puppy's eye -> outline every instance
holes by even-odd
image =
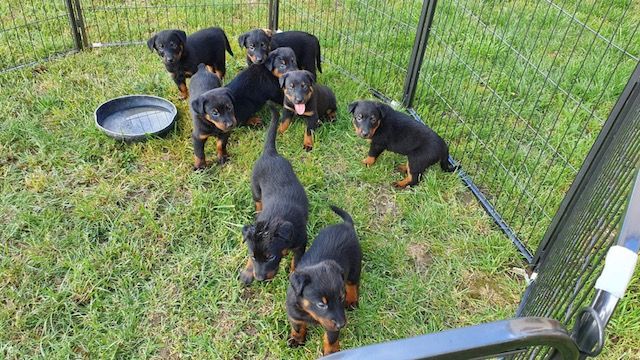
[[[217,109],[213,109],[211,113],[211,115],[215,116],[219,116],[219,111]]]
[[[292,89],[294,88],[294,84],[289,84],[289,88]]]
[[[327,304],[326,304],[323,302],[319,302],[315,305],[320,309],[325,309],[327,308]]]
[[[164,45],[163,44],[159,44],[158,47],[159,49],[163,49],[164,47]]]
[[[306,84],[302,84],[302,88],[305,89],[307,89],[307,85]]]
[[[251,259],[254,261],[256,261],[256,257],[255,256],[251,256]]]
[[[358,114],[357,116],[356,114],[356,120],[358,121],[362,121],[363,117],[362,118],[362,114]]]
[[[252,44],[249,44],[248,48],[251,50],[254,50],[255,48],[256,47]]]
[[[273,261],[275,258],[275,256],[273,255],[271,255],[267,257],[267,261]]]
[[[226,105],[226,109],[227,111],[231,111],[232,109],[231,105]]]
[[[265,43],[261,43],[261,47],[264,48],[266,47],[266,44]]]

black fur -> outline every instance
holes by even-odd
[[[348,108],[353,117],[353,121],[358,136],[372,140],[368,154],[369,163],[366,158],[364,162],[370,166],[383,151],[387,150],[407,156],[408,160],[409,173],[411,178],[405,186],[416,185],[427,168],[435,163],[439,162],[443,171],[454,171],[456,167],[450,166],[448,160],[449,152],[448,147],[444,140],[426,125],[415,120],[410,116],[398,111],[383,103],[371,101],[357,101],[350,104]],[[393,184],[402,187],[402,181]]]
[[[227,37],[223,30],[217,27],[213,27],[198,31],[188,36],[181,30],[162,30],[148,39],[147,44],[150,50],[155,51],[162,59],[166,69],[172,76],[174,81],[180,90],[183,97],[187,98],[186,87],[186,79],[192,76],[197,70],[198,64],[203,63],[212,67],[214,71],[218,73],[222,80],[226,72],[225,59],[225,50],[233,56]]]
[[[280,83],[284,90],[284,98],[282,119],[280,129],[281,134],[287,129],[294,115],[302,116],[306,121],[305,140],[303,146],[305,150],[310,151],[313,147],[313,133],[319,124],[321,118],[329,119],[329,121],[334,121],[336,116],[337,104],[335,96],[330,88],[316,83],[313,74],[306,70],[300,70],[296,71],[291,71],[285,74],[279,79]],[[295,110],[296,106],[305,105],[302,114],[298,114]]]
[[[228,158],[226,147],[231,131],[237,123],[234,113],[233,98],[229,90],[225,88],[220,88],[221,84],[219,78],[208,70],[204,64],[200,64],[197,71],[193,76],[190,83],[190,108],[193,124],[192,138],[194,149],[194,170],[200,169],[206,166],[204,147],[208,137],[212,136],[216,137],[218,143],[217,150],[218,164],[224,164]]]
[[[357,304],[357,291],[360,281],[362,253],[352,219],[348,213],[336,207],[332,206],[333,211],[343,219],[343,223],[329,226],[322,229],[309,249],[303,256],[295,270],[290,276],[290,284],[287,291],[286,308],[293,330],[289,342],[289,346],[297,346],[303,344],[305,340],[303,335],[307,330],[301,332],[303,324],[320,323],[326,330],[326,339],[323,348],[324,355],[334,351],[339,347],[338,338],[340,329],[346,325],[345,307],[352,308]],[[355,290],[355,294],[348,293]]]
[[[265,61],[268,53],[274,49],[282,47],[287,47],[292,48],[297,59],[299,68],[310,71],[316,77],[316,70],[321,73],[321,62],[320,45],[318,39],[314,36],[308,33],[299,31],[289,31],[272,34],[271,30],[266,29],[254,29],[239,36],[238,41],[240,46],[247,49],[247,63],[261,64]]]
[[[278,154],[275,145],[275,141],[278,123],[278,112],[271,104],[272,120],[266,136],[263,154],[256,162],[253,168],[251,183],[252,193],[258,213],[255,223],[243,226],[243,236],[248,248],[251,258],[246,268],[241,274],[241,280],[246,284],[251,283],[254,278],[258,280],[269,280],[275,276],[282,258],[290,249],[293,253],[292,267],[295,267],[304,252],[307,242],[306,227],[308,216],[308,201],[305,191],[295,174],[289,161]]]
[[[290,48],[280,48],[270,52],[264,64],[260,65],[253,64],[238,74],[226,87],[230,90],[234,98],[234,106],[236,113],[236,118],[240,125],[246,125],[248,120],[269,100],[281,105],[283,101],[283,94],[278,81],[278,76],[292,70],[297,70],[295,56]]]

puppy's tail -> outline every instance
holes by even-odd
[[[331,205],[331,209],[347,223],[353,226],[353,220],[351,216],[345,211],[335,206]]]
[[[321,49],[319,41],[316,39],[317,50],[316,63],[317,68],[318,72],[322,73],[321,62]]]
[[[269,154],[273,155],[277,154],[276,145],[275,143],[278,125],[279,119],[279,114],[277,109],[274,104],[270,103],[269,104],[272,116],[271,122],[265,139],[264,149],[263,154]]]
[[[234,56],[234,55],[231,49],[230,44],[226,35],[227,34],[223,32],[223,36],[224,38],[226,51],[232,56]]]

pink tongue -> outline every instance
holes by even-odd
[[[298,115],[302,115],[305,111],[305,104],[294,104],[294,106],[295,110]]]

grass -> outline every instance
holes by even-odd
[[[5,358],[120,357],[173,357],[179,354],[200,358],[314,358],[319,355],[321,332],[315,328],[306,347],[292,350],[285,345],[289,329],[283,303],[287,281],[284,269],[272,283],[241,287],[236,275],[247,257],[239,229],[253,218],[249,181],[251,168],[261,149],[265,131],[245,128],[235,132],[230,143],[231,163],[196,173],[191,171],[190,121],[186,102],[177,100],[177,91],[156,57],[141,46],[94,50],[45,64],[38,72],[25,68],[2,78],[2,86],[15,91],[0,94],[0,110],[5,116],[0,133],[2,184],[0,203],[3,210],[1,273],[0,345]],[[337,123],[319,129],[315,149],[309,154],[302,150],[302,124],[298,121],[278,142],[279,151],[290,159],[311,200],[309,231],[311,238],[324,226],[339,221],[327,207],[332,203],[345,207],[355,219],[365,255],[361,307],[348,315],[349,324],[342,337],[345,348],[508,317],[514,312],[524,285],[511,269],[523,267],[515,250],[496,229],[456,177],[436,170],[428,172],[421,186],[411,191],[395,191],[389,183],[401,176],[392,170],[403,158],[388,153],[370,170],[360,166],[368,144],[354,136],[345,108],[350,99],[366,95],[366,91],[328,67],[320,79],[335,89],[341,104]],[[151,93],[171,99],[179,108],[178,129],[167,138],[129,145],[112,141],[94,127],[91,111],[107,98],[131,93]]]
[[[263,130],[238,129],[230,143],[231,164],[192,174],[188,110],[157,59],[142,47],[97,49],[0,76],[0,103],[0,209],[0,235],[3,247],[0,257],[0,353],[6,358],[118,357],[311,358],[319,356],[320,330],[313,330],[306,347],[292,351],[284,346],[288,328],[283,303],[287,277],[281,273],[273,283],[242,288],[235,277],[246,257],[239,229],[253,217],[248,174],[262,146]],[[408,1],[286,1],[281,3],[281,27],[308,30],[322,39],[325,72],[320,79],[335,90],[340,101],[339,122],[319,129],[316,149],[310,154],[301,151],[302,125],[297,122],[278,142],[280,151],[291,161],[311,200],[310,238],[324,226],[338,220],[327,207],[330,202],[345,207],[356,219],[365,254],[362,307],[347,315],[350,323],[342,337],[345,348],[512,316],[525,284],[512,270],[524,267],[517,253],[486,216],[457,178],[432,169],[415,191],[395,191],[389,183],[401,177],[392,169],[403,159],[388,153],[370,170],[359,164],[368,144],[354,137],[345,108],[352,99],[369,96],[365,83],[396,99],[400,99],[421,3]],[[451,143],[453,153],[529,246],[534,249],[574,175],[522,121],[526,118],[575,167],[579,166],[635,63],[625,60],[613,71],[620,55],[598,41],[590,53],[591,38],[563,16],[556,30],[553,9],[548,16],[526,0],[509,1],[510,11],[501,11],[501,2],[440,2],[414,105],[421,116]],[[113,43],[144,40],[154,30],[179,26],[190,32],[213,22],[225,27],[237,57],[230,65],[229,78],[240,69],[241,55],[233,39],[250,26],[266,26],[267,2],[227,0],[212,6],[179,0],[171,7],[160,1],[115,3],[103,0],[82,1],[90,43]],[[0,3],[0,44],[18,44],[0,48],[0,69],[68,51],[73,46],[63,3]],[[131,145],[112,142],[93,127],[92,110],[105,99],[132,93],[148,93],[169,98],[180,110],[178,129],[167,138]],[[566,9],[577,9],[578,18],[607,36],[637,55],[640,51],[632,35],[638,19],[637,3],[621,0],[602,5],[591,2],[562,2]],[[638,358],[640,313],[637,275],[610,326],[604,358]],[[540,63],[539,70],[583,101],[583,108],[564,97],[506,44]],[[515,18],[526,15],[538,33],[515,26]],[[520,187],[530,179],[530,194]],[[568,51],[575,42],[577,56]],[[495,131],[506,124],[510,132]]]

